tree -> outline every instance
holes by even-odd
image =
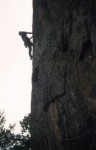
[[[31,114],[29,113],[26,117],[25,115],[22,121],[20,121],[20,124],[22,128],[21,132],[22,130],[22,134],[27,133],[28,133],[29,137],[31,133],[31,126],[30,128],[31,120]]]
[[[25,115],[22,121],[20,121],[20,124],[22,129],[21,130],[23,138],[23,142],[22,140],[24,146],[26,149],[27,150],[28,149],[29,150],[29,149],[31,146],[31,125],[30,127],[31,123],[31,114],[29,113],[26,117]]]
[[[39,0],[33,0],[33,44],[34,42],[33,51],[33,64],[32,87],[32,94],[31,113],[32,111],[31,120],[31,132],[32,138],[31,142],[33,150],[72,150],[70,149],[79,150],[91,150],[96,149],[96,134],[95,130],[96,122],[96,4],[95,0],[55,0],[45,0],[47,1]]]
[[[30,121],[30,115],[29,113],[26,117],[25,115],[24,118],[21,122],[20,120],[21,128],[22,128],[21,131],[23,133],[18,134],[14,134],[14,131],[13,133],[15,126],[15,124],[11,125],[10,123],[8,129],[5,128],[5,124],[6,120],[5,117],[4,112],[0,112],[0,150],[29,150],[30,146],[31,148],[30,143],[30,125],[29,127]]]
[[[5,150],[7,150],[9,146],[10,149],[11,145],[15,144],[14,143],[14,138],[15,138],[13,133],[11,132],[14,130],[15,124],[11,125],[12,124],[9,124],[9,128],[7,129],[5,128],[5,124],[6,120],[5,117],[4,112],[0,112],[0,148],[1,148]]]
[[[30,112],[26,117],[25,115],[22,121],[20,121],[21,129],[21,134],[14,135],[15,137],[15,141],[13,147],[12,146],[11,150],[29,150],[29,149],[31,146],[31,138],[30,129],[30,125],[31,119],[30,121],[31,117],[30,119]]]

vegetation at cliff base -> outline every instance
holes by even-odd
[[[17,134],[14,134],[15,124],[11,125],[10,123],[8,129],[5,128],[6,116],[5,118],[4,112],[0,112],[0,150],[29,150],[30,146],[31,148],[30,144],[30,140],[31,136],[30,135],[30,112],[26,117],[25,115],[22,121],[20,121],[21,129],[21,133]]]

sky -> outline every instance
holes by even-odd
[[[19,127],[18,125],[20,120],[22,120],[24,116],[28,114],[30,112],[31,94],[32,87],[31,86],[32,66],[32,60],[30,60],[28,53],[28,48],[25,48],[23,42],[21,38],[18,34],[19,31],[25,31],[32,32],[32,0],[0,0],[0,110],[2,111],[4,110],[7,122],[7,126],[10,123],[15,123],[17,124],[16,131],[19,132]]]

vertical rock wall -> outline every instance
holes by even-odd
[[[33,34],[34,38],[33,61],[32,90],[32,102],[31,106],[32,112],[32,125],[31,123],[32,131],[32,150],[91,150],[96,149],[95,133],[96,119],[96,19],[95,21],[96,13],[96,9],[95,0],[37,0],[33,0]]]

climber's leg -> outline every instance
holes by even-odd
[[[33,58],[32,53],[31,55],[32,49],[30,45],[29,48],[29,56],[31,60]]]

